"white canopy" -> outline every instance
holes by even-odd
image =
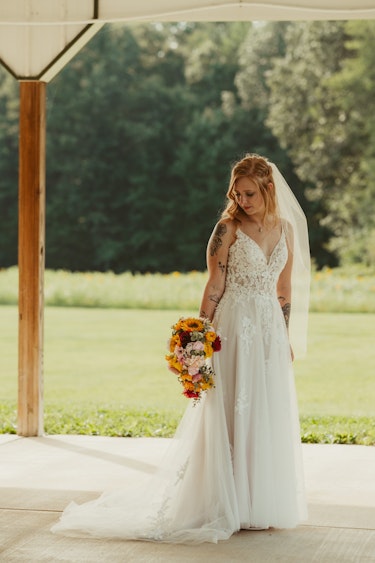
[[[368,19],[375,18],[375,0],[261,0],[257,2],[248,0],[78,0],[0,0],[0,60],[14,76],[20,79],[36,79],[49,82],[59,71],[106,22],[174,21],[214,21],[309,20]]]

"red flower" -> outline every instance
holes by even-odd
[[[217,336],[215,340],[212,343],[212,347],[214,351],[214,352],[222,350],[221,349],[221,340],[219,336]]]
[[[188,331],[182,331],[179,335],[181,346],[185,348],[191,341],[190,332]]]
[[[183,395],[188,398],[198,399],[200,395],[197,392],[186,389],[183,391]]]

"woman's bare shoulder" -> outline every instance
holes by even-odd
[[[280,218],[280,222],[283,229],[287,231],[293,232],[293,228],[291,224],[288,220],[284,218]]]
[[[216,223],[213,233],[213,237],[218,236],[222,239],[226,239],[229,245],[233,244],[236,238],[236,232],[238,227],[238,223],[234,220],[229,218],[221,219]]]
[[[216,225],[214,231],[219,230],[222,232],[227,233],[234,236],[238,227],[238,223],[234,220],[229,218],[225,218],[218,221]]]

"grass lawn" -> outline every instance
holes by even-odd
[[[48,416],[57,415],[67,423],[63,428],[69,430],[69,418],[86,419],[95,411],[95,421],[85,429],[84,423],[80,430],[95,433],[95,424],[100,426],[100,420],[113,413],[113,427],[117,425],[120,416],[131,411],[147,425],[147,413],[159,413],[158,425],[168,425],[168,415],[173,426],[187,403],[175,378],[166,368],[164,357],[166,342],[170,334],[170,326],[182,315],[188,315],[191,311],[174,311],[115,309],[99,309],[47,307],[45,315],[45,357],[44,364],[45,408]],[[307,358],[295,362],[296,381],[301,418],[311,421],[303,431],[312,434],[311,424],[323,425],[326,431],[328,422],[322,423],[324,417],[335,417],[335,424],[342,418],[374,417],[375,392],[375,347],[373,343],[375,314],[345,314],[313,313],[310,317],[309,348]],[[0,400],[9,416],[9,409],[14,409],[17,391],[17,309],[13,306],[2,306],[0,311]],[[375,442],[374,419],[367,424],[371,424]]]
[[[314,313],[310,315],[308,352],[306,358],[295,361],[296,382],[301,414],[308,416],[315,415],[369,416],[374,416],[375,394],[375,351],[374,340],[375,314],[340,314]]]

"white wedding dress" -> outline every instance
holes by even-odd
[[[67,535],[146,540],[179,543],[215,542],[226,539],[240,529],[276,527],[281,528],[294,527],[307,517],[303,478],[298,412],[288,338],[283,316],[276,294],[276,283],[288,257],[284,231],[268,260],[256,242],[238,229],[236,241],[229,250],[226,289],[215,313],[214,324],[222,340],[222,350],[213,355],[216,386],[203,397],[198,405],[189,404],[158,472],[151,477],[147,488],[140,486],[138,491],[118,491],[104,494],[96,500],[80,505],[70,504],[51,531]]]

